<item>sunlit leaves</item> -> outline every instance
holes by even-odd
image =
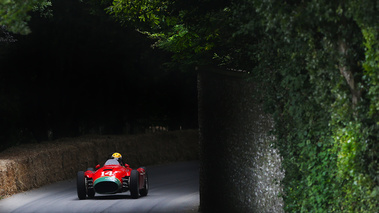
[[[154,47],[159,47],[174,53],[173,58],[176,61],[193,66],[203,63],[207,60],[210,61],[213,55],[210,51],[215,47],[215,42],[219,40],[220,31],[219,28],[223,26],[217,24],[220,20],[217,12],[211,11],[199,12],[197,5],[189,5],[179,1],[149,0],[142,1],[132,0],[114,0],[112,5],[106,10],[123,24],[132,27],[156,40]],[[228,13],[228,9],[222,9],[223,13]],[[208,1],[202,4],[208,4]]]
[[[156,28],[158,29],[167,26],[171,26],[176,24],[176,20],[171,13],[174,12],[170,9],[171,5],[176,1],[147,0],[114,0],[111,6],[108,7],[107,10],[110,14],[114,15],[120,22],[126,25],[137,25],[141,26],[150,27],[154,29]]]

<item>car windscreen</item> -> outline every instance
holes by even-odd
[[[105,162],[104,166],[109,165],[120,165],[118,161],[115,159],[109,159]]]

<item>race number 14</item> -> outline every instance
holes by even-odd
[[[112,171],[105,171],[107,172],[102,171],[101,176],[112,176]]]

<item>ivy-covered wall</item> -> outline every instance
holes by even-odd
[[[272,129],[273,123],[271,117],[263,112],[261,104],[255,95],[256,91],[252,82],[247,80],[245,73],[206,68],[200,71],[198,76],[200,144],[200,157],[201,161],[200,178],[200,203],[202,212],[283,212],[283,200],[278,196],[282,191],[280,184],[284,174],[281,170],[281,159],[276,149],[272,148],[271,142],[275,139],[267,133]]]

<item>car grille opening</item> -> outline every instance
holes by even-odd
[[[104,193],[102,194],[111,193],[116,193],[118,191],[118,187],[117,183],[113,182],[105,181],[98,183],[95,185],[95,191],[98,193]]]

